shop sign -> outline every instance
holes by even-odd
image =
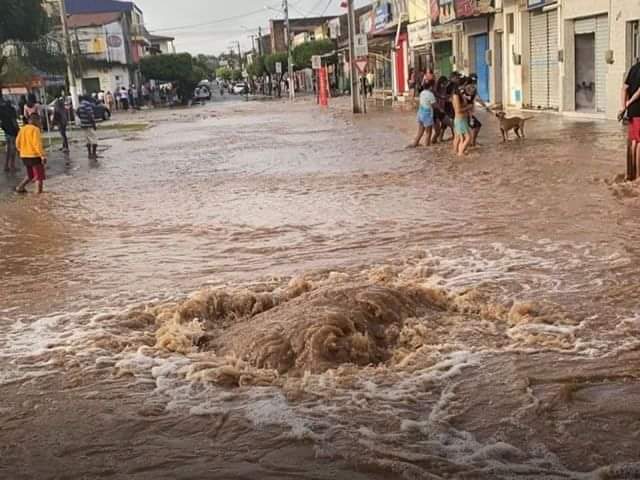
[[[409,44],[410,47],[413,48],[427,44],[430,40],[430,32],[428,20],[422,20],[408,25],[407,30],[408,30]]]
[[[112,48],[118,48],[122,46],[122,39],[120,36],[116,35],[108,35],[107,38],[107,45]]]
[[[373,18],[373,11],[370,11],[360,17],[360,32],[364,33],[368,33],[373,31],[373,27],[374,23]]]
[[[383,3],[375,9],[375,29],[378,30],[384,29],[387,24],[391,21],[391,4],[387,3]]]
[[[366,34],[356,34],[354,40],[354,55],[356,58],[368,56],[368,40]]]
[[[488,13],[492,11],[491,4],[489,0],[455,0],[455,14],[457,18],[465,18],[472,17]]]
[[[431,23],[434,24],[438,22],[439,18],[440,9],[439,6],[439,0],[430,0],[430,11]]]

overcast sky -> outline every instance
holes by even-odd
[[[282,14],[264,7],[271,7],[280,11],[282,0],[134,0],[143,11],[147,29],[156,34],[174,36],[177,51],[186,51],[192,53],[218,54],[222,52],[228,52],[231,42],[240,41],[244,51],[251,48],[250,34],[257,34],[258,27],[262,25],[263,33],[268,33],[268,22],[270,18],[282,18]],[[290,0],[290,17],[315,16],[344,13],[339,0]],[[367,3],[367,0],[355,0],[357,6]]]

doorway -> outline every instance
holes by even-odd
[[[97,77],[93,78],[82,78],[82,85],[84,93],[89,95],[94,93],[98,93],[100,90],[100,79]]]
[[[482,34],[471,37],[472,50],[474,54],[474,60],[473,65],[478,78],[478,94],[481,99],[487,102],[490,100],[489,77],[489,65],[487,64],[486,53],[489,48],[489,38],[487,34]]]
[[[595,33],[575,34],[575,77],[576,81],[575,98],[576,110],[583,110],[596,111],[596,94],[595,55]]]

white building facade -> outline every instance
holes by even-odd
[[[502,31],[502,102],[506,107],[556,111],[569,115],[615,119],[620,106],[620,90],[627,71],[638,58],[640,49],[639,40],[640,2],[628,0],[504,0],[496,15],[495,28]]]

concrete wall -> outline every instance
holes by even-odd
[[[133,82],[133,81],[126,66],[113,66],[109,69],[87,69],[83,74],[83,78],[99,78],[100,82],[100,88],[106,92],[109,91],[114,92],[121,86],[130,86]],[[83,92],[86,93],[93,93],[91,92]],[[78,82],[80,87],[80,82]]]

